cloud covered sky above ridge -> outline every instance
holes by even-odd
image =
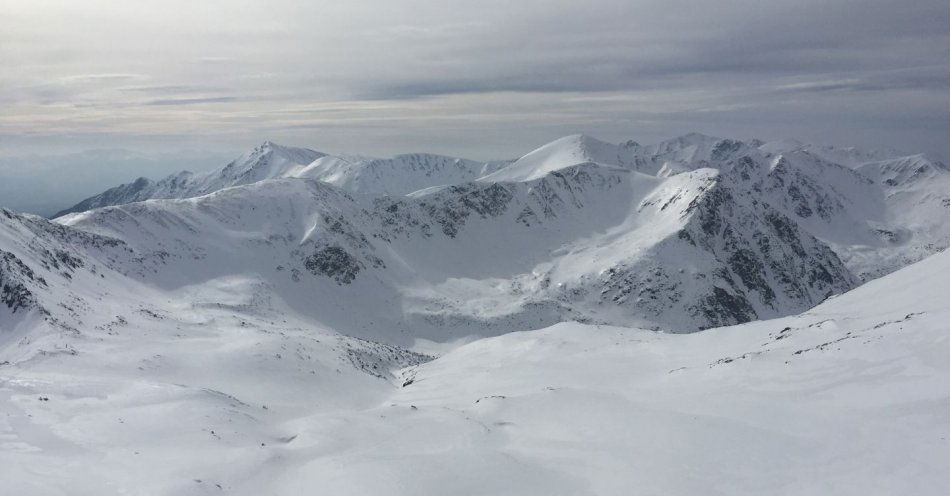
[[[193,149],[235,155],[265,139],[328,151],[384,155],[413,151],[430,151],[483,159],[516,156],[561,135],[583,132],[605,139],[650,142],[692,131],[739,138],[793,138],[808,142],[950,153],[950,5],[944,0],[887,1],[879,0],[803,0],[686,2],[678,0],[504,1],[355,0],[346,2],[252,1],[104,1],[0,0],[0,106],[0,154],[71,153],[94,148],[123,148],[153,153]]]

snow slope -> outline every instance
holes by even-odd
[[[705,494],[942,494],[949,479],[947,470],[950,391],[950,345],[944,324],[950,315],[947,298],[950,253],[943,253],[870,283],[797,316],[680,336],[635,330],[564,323],[543,330],[508,334],[471,343],[406,373],[413,381],[377,411],[410,410],[393,421],[363,417],[368,425],[403,422],[402,433],[412,427],[453,421],[456,427],[431,443],[412,450],[413,462],[438,466],[431,475],[410,474],[408,462],[385,479],[356,477],[382,470],[392,455],[404,454],[413,434],[400,435],[387,444],[391,449],[370,457],[354,449],[333,460],[313,460],[283,486],[292,491],[329,475],[339,459],[353,493],[399,487],[402,494],[435,492],[441,483],[464,491],[481,487],[485,493],[604,494]],[[465,477],[472,463],[497,476],[483,483]],[[430,446],[467,446],[451,459],[445,453],[425,450]]]
[[[144,294],[134,290],[113,294],[87,316],[110,321],[58,336],[73,352],[6,360],[0,368],[0,471],[5,489],[17,494],[297,494],[316,491],[338,494],[730,494],[943,494],[948,483],[950,379],[950,342],[945,333],[950,307],[946,298],[950,253],[945,252],[866,284],[800,315],[683,335],[564,322],[545,329],[481,339],[447,349],[436,360],[393,347],[345,337],[310,324],[290,309],[270,312],[256,302],[254,282],[232,278],[208,288]],[[0,358],[15,356],[19,344],[2,348]]]

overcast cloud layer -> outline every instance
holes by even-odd
[[[679,1],[675,0],[411,1],[360,0],[343,2],[255,1],[82,1],[0,0],[0,154],[76,152],[91,148],[126,148],[148,153],[195,149],[235,155],[265,139],[332,152],[351,151],[382,155],[411,151],[430,151],[480,158],[514,157],[561,135],[584,132],[609,140],[654,141],[691,131],[742,138],[795,138],[816,143],[884,147],[950,154],[950,2],[943,0],[865,0]]]

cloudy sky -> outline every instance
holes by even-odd
[[[492,0],[208,1],[0,0],[0,153],[8,158],[6,167],[28,168],[31,155],[72,157],[96,149],[122,149],[167,157],[147,172],[207,166],[212,155],[232,156],[266,139],[328,151],[383,155],[411,151],[431,151],[484,159],[516,156],[561,135],[583,132],[605,139],[651,142],[692,131],[741,138],[794,138],[810,142],[950,153],[950,3],[946,0],[780,0],[760,1],[598,0]],[[136,176],[135,165],[106,174],[89,164],[80,169],[110,184]],[[46,169],[73,168],[69,158],[62,158]]]

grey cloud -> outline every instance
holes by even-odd
[[[227,96],[220,97],[188,98],[160,99],[147,102],[147,105],[156,106],[194,105],[195,104],[220,103],[225,103],[237,101],[237,97]]]
[[[141,74],[111,73],[103,73],[101,74],[87,74],[71,75],[61,78],[61,82],[68,84],[73,84],[77,83],[82,84],[93,83],[97,83],[105,81],[122,81],[146,79],[149,77]]]
[[[230,90],[230,88],[202,85],[158,85],[156,86],[144,86],[126,87],[118,88],[119,91],[134,93],[165,94],[182,94],[205,93],[221,92]]]
[[[667,85],[734,84],[729,78],[746,81],[755,78],[824,73],[845,70],[861,73],[931,63],[946,54],[950,41],[950,22],[946,3],[926,0],[909,5],[883,1],[843,2],[708,2],[694,9],[682,8],[682,1],[647,5],[662,12],[658,15],[637,7],[636,2],[592,2],[573,28],[565,31],[566,18],[553,23],[501,23],[494,29],[464,33],[443,44],[418,49],[420,58],[406,58],[407,71],[397,69],[382,77],[351,81],[360,94],[380,98],[410,98],[445,94],[502,91],[602,91],[633,90]],[[669,12],[677,12],[678,18],[667,20]],[[703,80],[711,74],[722,81]],[[576,12],[566,9],[568,19]],[[645,16],[649,22],[636,21]]]
[[[902,90],[933,91],[950,91],[950,65],[945,66],[935,66],[919,67],[881,73],[871,73],[865,74],[860,77],[846,77],[839,79],[823,79],[803,81],[776,86],[776,91],[783,92],[802,93],[840,91],[877,91]]]
[[[198,59],[198,62],[204,64],[223,64],[228,63],[235,62],[235,59],[231,57],[203,57]]]
[[[234,152],[265,137],[300,145],[374,154],[426,150],[486,157],[509,156],[564,133],[587,132],[609,139],[660,139],[696,128],[708,134],[786,138],[857,145],[870,144],[950,151],[950,4],[945,0],[769,0],[688,1],[684,0],[483,0],[478,2],[423,0],[335,2],[236,0],[222,2],[89,0],[50,9],[34,8],[31,2],[16,2],[0,19],[0,58],[8,70],[1,72],[0,152],[25,146],[192,146]],[[102,11],[95,30],[86,29],[74,17]],[[188,17],[170,14],[187,9]]]

